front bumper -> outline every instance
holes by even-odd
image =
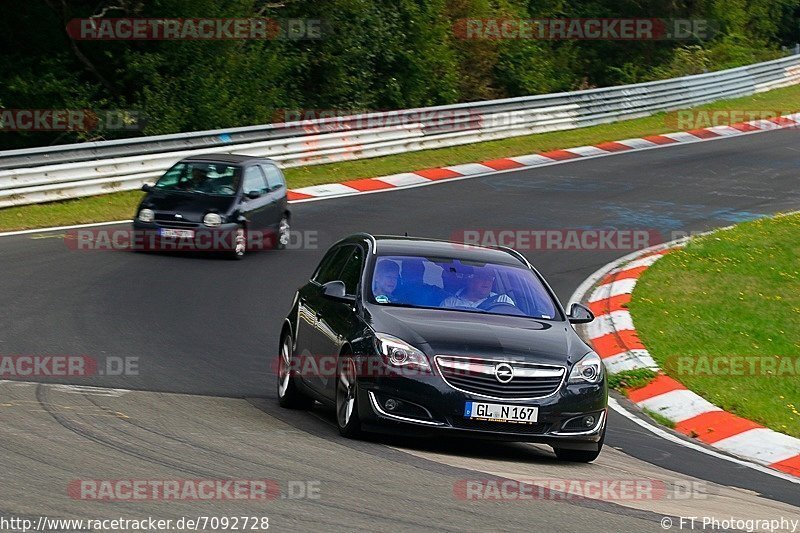
[[[201,224],[163,224],[156,222],[147,223],[137,220],[133,221],[133,235],[131,241],[131,248],[138,251],[165,251],[229,252],[235,249],[236,233],[240,226],[235,223],[228,223],[213,227],[208,227]],[[174,230],[191,230],[195,235],[191,238],[181,237],[166,237],[161,235],[161,229]]]
[[[377,378],[359,378],[359,413],[365,430],[378,432],[420,436],[433,436],[445,434],[474,438],[542,443],[562,448],[597,451],[606,427],[608,394],[605,379],[596,384],[572,385],[562,384],[556,393],[548,397],[532,400],[497,400],[454,389],[439,376],[432,374],[412,378],[404,376],[385,376]],[[527,424],[475,420],[463,417],[465,405],[467,401],[538,407],[538,422]],[[570,429],[565,430],[564,425],[569,421],[585,415],[595,415],[596,424],[590,428]],[[387,398],[410,404],[408,412],[390,412],[383,406]]]

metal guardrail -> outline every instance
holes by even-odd
[[[543,132],[568,129],[646,116],[659,112],[682,109],[717,100],[742,96],[800,83],[800,54],[767,62],[726,70],[679,78],[623,86],[415,109],[230,129],[77,144],[0,152],[0,207],[35,203],[137,189],[145,182],[154,180],[179,159],[199,153],[236,153],[270,157],[285,167],[315,164],[388,155],[403,152],[451,146]]]

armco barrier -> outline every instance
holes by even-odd
[[[800,83],[800,54],[771,61],[717,72],[639,84],[480,102],[239,128],[0,152],[0,207],[35,203],[137,189],[145,182],[153,180],[180,158],[199,153],[236,153],[269,157],[288,167],[373,157],[580,127],[646,116],[658,112],[682,109],[717,100],[742,96]]]

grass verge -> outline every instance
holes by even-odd
[[[572,130],[545,133],[447,148],[406,153],[383,157],[287,169],[286,174],[290,188],[345,181],[350,179],[379,176],[428,168],[475,162],[631,138],[676,131],[675,122],[666,120],[667,114],[661,113],[653,116]],[[136,191],[43,204],[0,209],[0,231],[107,221],[131,218],[143,193]],[[785,114],[800,111],[800,85],[740,98],[721,101],[693,108],[699,110],[744,111],[772,112],[776,114]],[[726,116],[718,117],[715,125],[728,123]],[[701,127],[710,124],[697,124]]]
[[[664,371],[719,407],[789,435],[800,437],[800,258],[800,213],[749,222],[693,240],[684,249],[673,251],[647,270],[637,284],[630,307],[639,336]]]

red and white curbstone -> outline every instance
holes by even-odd
[[[654,381],[644,387],[629,391],[629,399],[640,407],[659,414],[674,423],[677,431],[736,456],[800,477],[800,439],[771,430],[751,421],[726,412],[689,390],[678,381],[660,373]],[[588,298],[588,304],[597,318],[586,327],[586,335],[611,373],[640,368],[647,368],[658,371],[659,367],[637,336],[631,315],[626,308],[638,279],[646,269],[670,251],[643,251],[641,255],[610,270],[599,282]]]
[[[402,173],[379,177],[352,180],[340,183],[311,186],[290,190],[288,194],[289,201],[306,201],[322,198],[337,197],[425,185],[443,181],[523,168],[531,168],[584,158],[608,156],[613,154],[710,140],[739,135],[749,134],[800,125],[800,113],[769,119],[692,130],[602,143],[596,145],[549,151],[544,153],[518,156],[465,164]]]

